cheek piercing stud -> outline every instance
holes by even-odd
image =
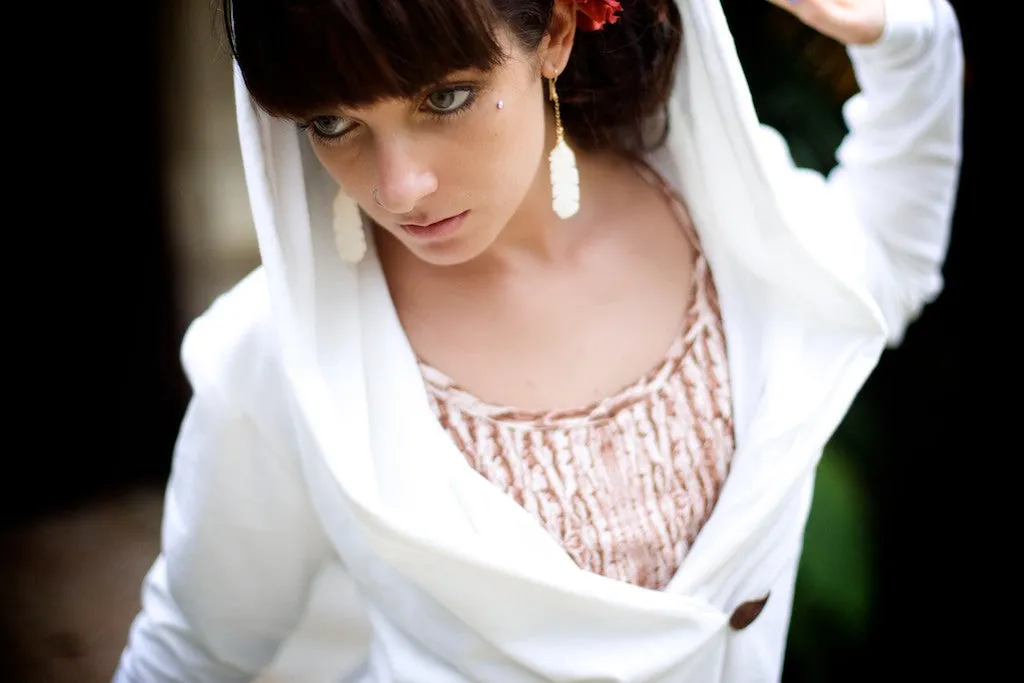
[[[499,110],[503,109],[504,105],[504,104],[503,100],[498,100],[496,104],[496,108]]]

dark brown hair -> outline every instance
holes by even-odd
[[[229,45],[253,100],[270,114],[299,120],[340,104],[355,106],[390,97],[412,97],[457,69],[492,69],[504,60],[498,31],[506,26],[526,51],[536,49],[548,27],[555,0],[221,0]],[[681,40],[681,22],[674,0],[623,0],[619,21],[596,32],[577,31],[573,52],[558,84],[563,124],[572,142],[584,148],[614,150],[635,157],[660,144],[666,131],[664,108],[673,85],[676,58]],[[659,123],[652,137],[650,121]]]

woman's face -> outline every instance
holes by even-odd
[[[474,259],[491,245],[523,203],[542,170],[548,124],[538,55],[508,46],[509,59],[490,72],[458,71],[413,99],[379,101],[363,108],[330,111],[307,122],[306,130],[318,158],[331,175],[373,220],[403,243],[414,255],[434,265],[454,265]]]

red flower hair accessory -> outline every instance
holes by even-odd
[[[584,31],[598,31],[607,23],[613,24],[617,22],[622,8],[619,0],[575,0],[577,15],[577,28]]]

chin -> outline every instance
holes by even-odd
[[[419,259],[431,265],[445,267],[458,266],[469,262],[473,260],[486,250],[486,245],[479,247],[464,240],[453,240],[434,244],[423,244],[407,245],[411,252]]]
[[[483,232],[470,229],[464,230],[450,238],[432,242],[410,241],[404,240],[406,248],[422,261],[435,266],[444,267],[458,266],[473,261],[491,248],[501,230]]]

